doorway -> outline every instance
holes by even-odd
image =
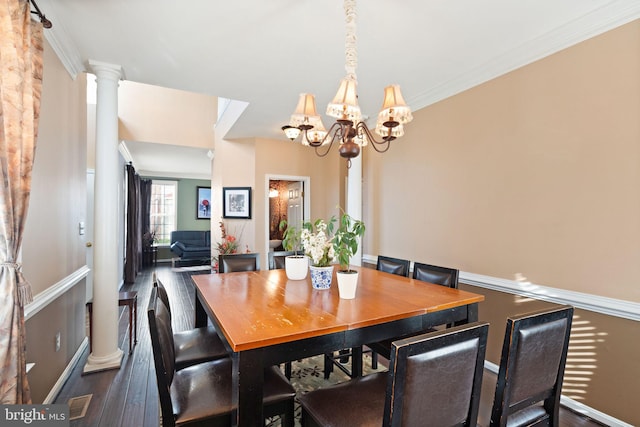
[[[290,226],[300,227],[304,221],[309,221],[310,215],[310,177],[275,175],[267,175],[265,182],[266,188],[266,199],[265,204],[269,207],[266,211],[265,227],[266,233],[265,239],[266,243],[266,252],[273,251],[283,250],[282,243],[283,231],[279,230],[279,225],[282,220],[286,220]]]

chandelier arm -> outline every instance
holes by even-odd
[[[332,136],[330,143],[327,145],[326,150],[323,154],[320,150],[323,146],[322,144],[313,148],[315,148],[315,152],[318,157],[324,157],[330,152],[333,145],[337,138],[339,138],[338,136],[340,132],[336,131]],[[329,132],[325,138],[326,139],[330,134]],[[331,127],[333,128],[336,125],[334,124],[335,125]]]
[[[371,145],[376,152],[382,153],[386,152],[390,147],[390,142],[397,138],[391,136],[386,139],[384,138],[381,140],[377,140],[372,132],[369,130],[364,122],[357,122],[356,127],[357,131],[361,131],[364,132],[368,140],[373,143]]]
[[[304,129],[302,133],[302,138],[307,141],[306,142],[308,145],[316,148],[322,146],[327,140],[331,135],[335,128],[341,127],[341,123],[335,122],[329,129],[323,139],[317,142],[316,142],[309,140],[308,135],[308,131],[312,130],[314,128],[312,127],[309,129]]]

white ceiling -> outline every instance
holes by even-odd
[[[335,93],[339,81],[344,75],[344,14],[341,0],[254,0],[232,1],[206,0],[185,1],[171,0],[36,0],[39,7],[53,23],[53,28],[45,31],[46,36],[71,74],[87,71],[89,59],[122,66],[126,80],[212,95],[247,102],[248,107],[226,135],[227,139],[254,137],[285,139],[280,129],[288,120],[301,92],[315,93],[319,111],[323,111]],[[381,103],[383,87],[392,83],[400,84],[407,103],[416,110],[560,50],[640,17],[640,0],[361,0],[358,5],[358,64],[359,100],[363,114],[374,117]]]
[[[199,179],[211,179],[211,157],[213,153],[206,149],[195,147],[179,146],[167,144],[135,141],[121,141],[125,151],[125,159],[132,162],[138,174],[145,177],[157,177]]]

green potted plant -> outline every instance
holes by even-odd
[[[288,225],[287,220],[282,220],[279,225],[279,229],[284,231],[282,244],[286,251],[294,251],[294,255],[292,255],[285,257],[285,271],[289,280],[302,280],[306,279],[309,263],[308,257],[302,253],[302,246],[301,233],[305,225],[304,223],[302,228],[290,226]]]
[[[339,219],[338,226],[332,239],[335,257],[340,265],[337,275],[338,285],[341,298],[350,299],[354,298],[358,279],[358,271],[350,268],[350,262],[351,258],[358,250],[359,242],[365,232],[365,224],[360,220],[355,220],[340,207],[342,214]]]

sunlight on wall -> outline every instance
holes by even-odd
[[[597,367],[597,362],[598,348],[604,345],[607,332],[598,332],[595,327],[591,325],[589,321],[584,320],[580,320],[580,316],[574,314],[569,350],[567,358],[563,388],[563,394],[572,399],[579,401],[584,400],[588,390],[589,384]]]
[[[574,313],[564,376],[562,394],[567,397],[577,401],[584,401],[587,394],[590,383],[598,366],[597,362],[598,349],[603,346],[606,341],[605,338],[608,334],[605,332],[598,332],[589,320],[581,320],[580,315]],[[514,303],[518,305],[535,302],[535,299],[514,295]],[[525,277],[516,274],[516,279],[524,284],[528,284]],[[527,290],[533,291],[536,287],[534,284],[529,287],[523,286]]]

